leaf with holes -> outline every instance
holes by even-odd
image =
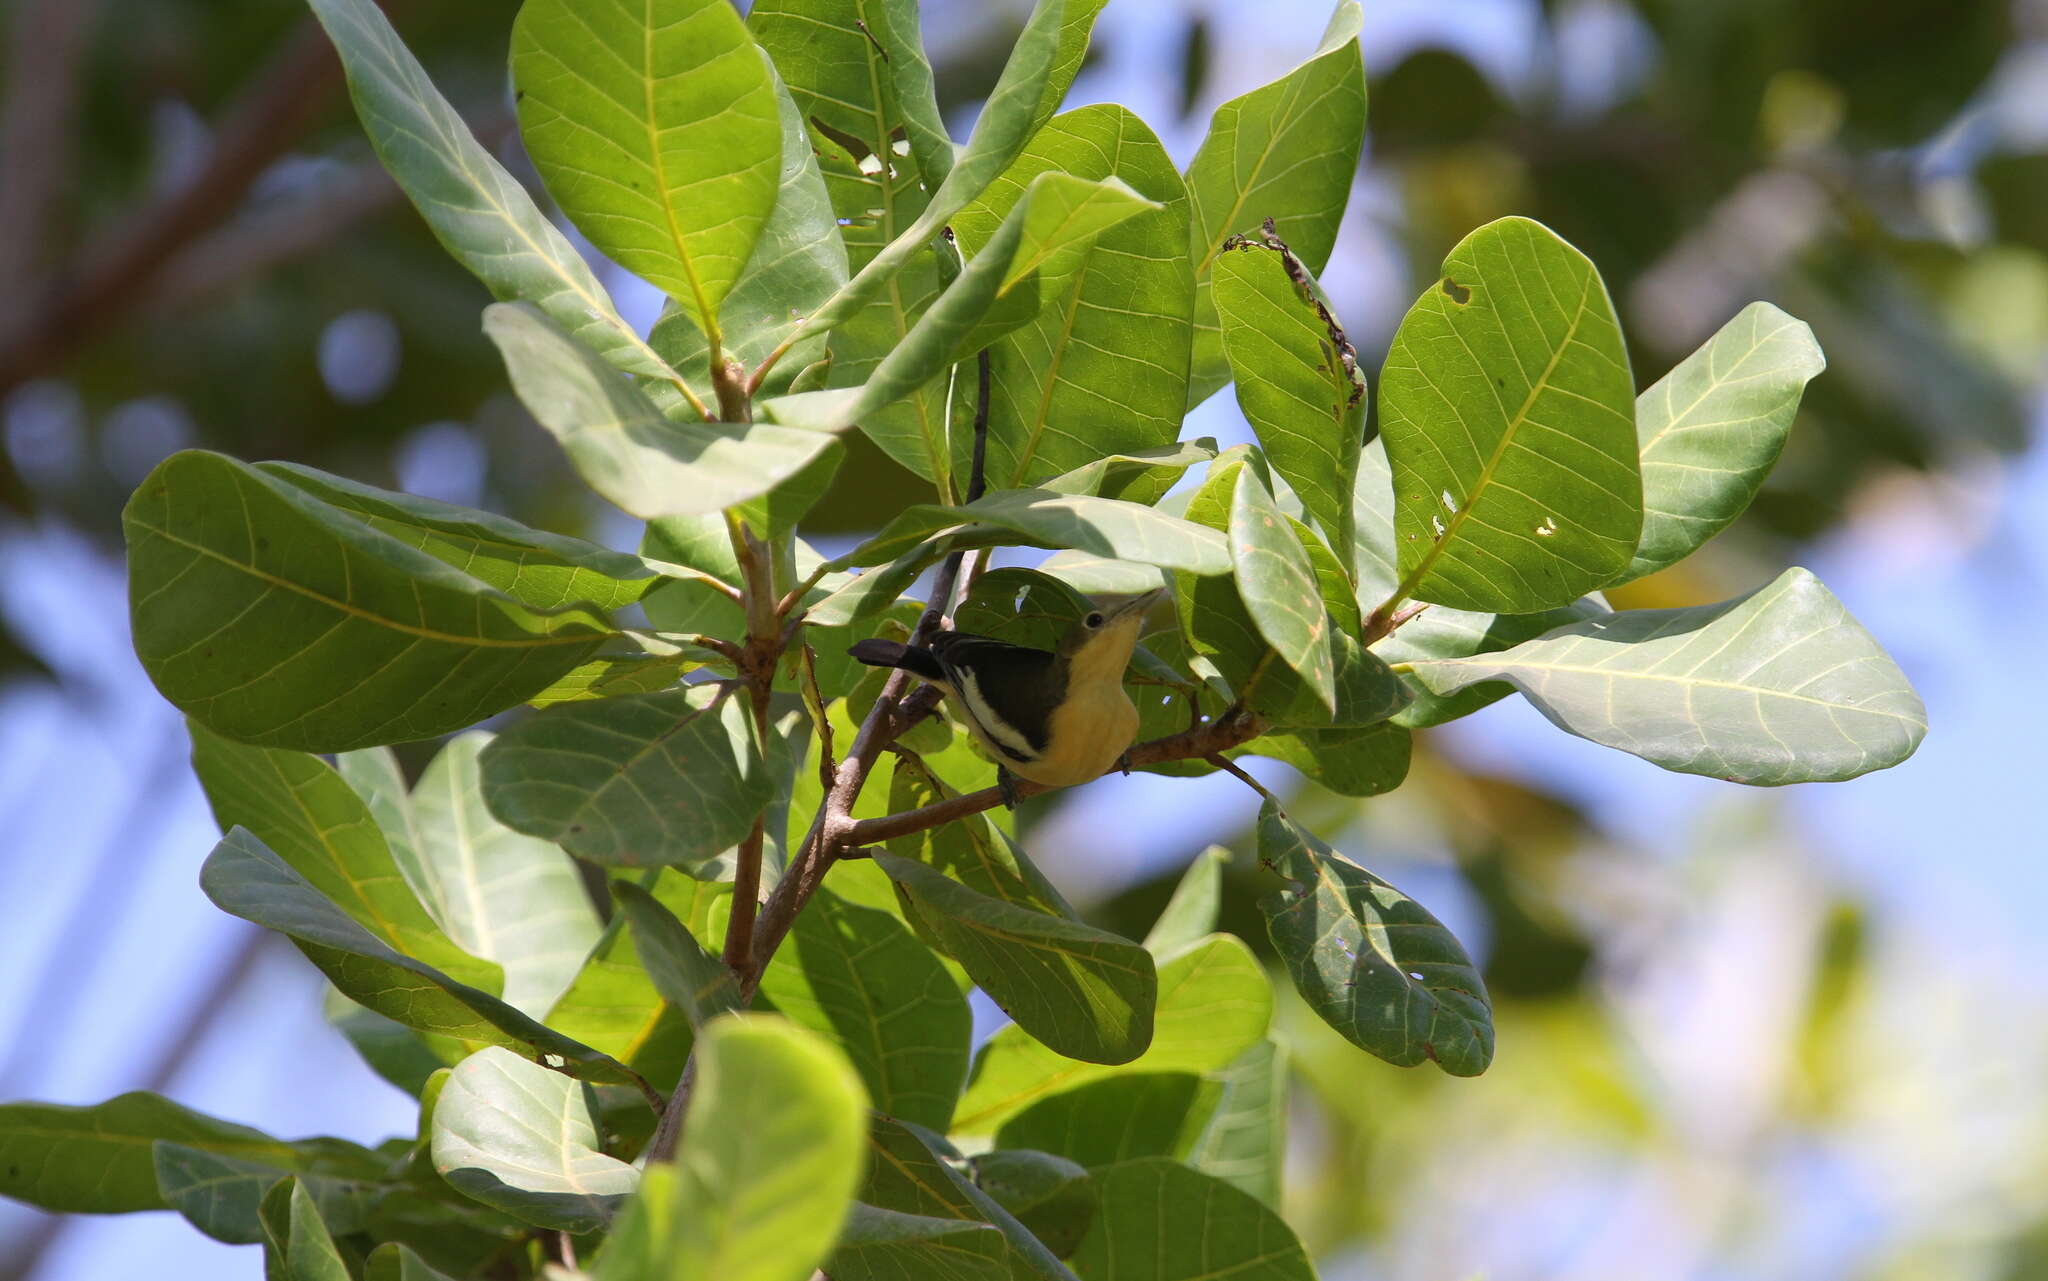
[[[527,1047],[531,1052],[561,1060],[559,1069],[582,1080],[639,1086],[645,1082],[617,1061],[528,1017],[491,994],[460,982],[432,966],[393,950],[320,894],[314,886],[243,828],[234,829],[216,846],[201,869],[201,889],[224,912],[287,935],[346,997],[412,1028],[476,1043]]]
[[[771,70],[732,7],[723,0],[671,0],[586,4],[571,0],[525,0],[513,24],[511,62],[523,141],[551,195],[599,250],[681,303],[708,332],[716,332],[718,309],[745,266],[777,199],[781,136]]]
[[[485,311],[485,330],[502,352],[515,390],[537,420],[558,438],[578,471],[598,493],[628,513],[648,519],[709,513],[760,497],[800,473],[836,443],[828,435],[764,423],[735,424],[671,421],[627,381],[619,378],[545,315],[523,304],[495,304]]]
[[[1039,172],[1058,171],[1089,179],[1118,178],[1156,205],[1062,255],[1064,260],[1048,267],[1038,316],[992,346],[987,475],[993,489],[1030,485],[1091,465],[1106,455],[1175,449],[1185,399],[1193,288],[1186,252],[1188,207],[1184,184],[1161,144],[1144,122],[1122,106],[1102,103],[1059,115],[1037,133],[1018,160],[953,222],[963,245],[985,245]],[[955,379],[952,456],[956,492],[968,489],[975,378]],[[1058,485],[1063,492],[1103,492]]]
[[[977,1055],[973,1075],[959,1104],[953,1128],[959,1134],[986,1134],[1038,1098],[1121,1072],[1208,1071],[1222,1066],[1266,1034],[1272,1015],[1272,990],[1259,964],[1242,941],[1227,935],[1211,935],[1159,962],[1152,1037],[1143,1054],[1114,1066],[1076,1060],[1034,1037],[1025,1024],[1000,1029]]]
[[[136,650],[152,680],[170,702],[224,737],[276,747],[329,752],[451,733],[524,700],[582,662],[613,630],[604,616],[580,604],[557,611],[537,610],[262,471],[217,454],[186,450],[164,461],[144,480],[122,514],[129,551],[130,610]]]
[[[1353,487],[1365,425],[1364,379],[1343,358],[1313,296],[1305,294],[1289,276],[1278,253],[1257,248],[1221,254],[1211,267],[1222,342],[1240,404],[1273,467],[1300,498],[1335,549],[1351,544]]]
[[[919,919],[997,1004],[1018,1021],[1018,1026],[1059,1054],[1094,1063],[1122,1063],[1138,1057],[1152,1041],[1157,978],[1151,956],[1135,944],[1082,923],[988,897],[919,863],[880,853],[876,861],[907,896]]]
[[[1814,575],[1796,567],[1756,592],[1720,604],[1679,609],[1624,611],[1561,627],[1501,653],[1413,664],[1416,677],[1437,693],[1452,693],[1477,681],[1508,680],[1560,728],[1670,769],[1758,785],[1843,780],[1897,764],[1913,754],[1926,731],[1925,707],[1895,663]]]
[[[432,1118],[432,1157],[435,1170],[464,1195],[537,1226],[578,1234],[602,1229],[640,1181],[636,1168],[604,1153],[581,1084],[495,1046],[471,1054],[454,1068],[435,1105]]]
[[[1417,903],[1374,875],[1341,858],[1269,800],[1262,805],[1257,829],[1260,860],[1287,880],[1287,887],[1259,902],[1274,944],[1303,998],[1326,1023],[1364,1050],[1400,1067],[1432,1061],[1454,1076],[1478,1075],[1491,1062],[1494,1030],[1483,983],[1457,939]]]
[[[1630,564],[1642,526],[1642,494],[1628,357],[1604,283],[1591,261],[1548,229],[1526,218],[1505,218],[1473,231],[1445,258],[1442,277],[1408,310],[1383,368],[1380,390],[1381,428],[1392,470],[1401,589],[1415,599],[1472,611],[1522,613],[1562,607],[1617,578]]]
[[[373,0],[308,0],[341,57],[357,113],[380,159],[453,257],[475,274],[498,300],[528,300],[614,366],[644,377],[667,379],[675,375],[622,318],[578,251],[538,208],[525,190],[471,133],[467,124],[439,92]]]
[[[1808,326],[1766,302],[1751,304],[1636,400],[1645,514],[1640,543],[1623,578],[1634,579],[1677,563],[1722,530],[1746,509],[1779,457],[1807,383],[1825,368],[1825,360]]]
[[[1212,265],[1224,241],[1233,234],[1254,234],[1266,218],[1274,219],[1279,237],[1316,273],[1327,263],[1356,173],[1365,132],[1366,86],[1358,38],[1363,15],[1357,0],[1340,0],[1312,57],[1289,75],[1220,105],[1186,175],[1191,204],[1191,250],[1196,280],[1190,407],[1208,397],[1230,379],[1212,290]]]
[[[560,705],[535,714],[497,737],[482,755],[483,793],[491,812],[510,828],[559,843],[578,856],[610,867],[705,863],[742,839],[771,796],[771,781],[741,698],[725,698],[718,686],[693,686],[655,693]]]

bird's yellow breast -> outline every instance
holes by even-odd
[[[1048,751],[1028,764],[1011,764],[1012,773],[1046,786],[1070,786],[1089,781],[1109,771],[1135,739],[1139,725],[1139,713],[1118,679],[1070,686],[1068,695],[1050,717]]]

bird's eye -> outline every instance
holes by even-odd
[[[1084,621],[1086,626],[1090,628],[1098,628],[1104,624],[1104,616],[1099,612],[1093,612],[1088,615]]]

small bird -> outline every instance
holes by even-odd
[[[866,665],[903,669],[938,687],[999,765],[999,780],[1008,794],[1011,774],[1052,788],[1088,782],[1115,767],[1136,737],[1140,715],[1122,686],[1147,608],[1164,594],[1157,589],[1091,612],[1072,625],[1053,652],[959,631],[941,631],[922,647],[876,638],[856,642],[848,653]]]

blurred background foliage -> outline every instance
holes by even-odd
[[[1941,785],[1866,780],[1831,807],[1692,787],[1551,745],[1556,761],[1518,759],[1520,711],[1497,711],[1422,739],[1408,788],[1365,805],[1303,789],[1290,807],[1439,911],[1481,958],[1499,1007],[1500,1061],[1479,1083],[1384,1067],[1296,1016],[1290,1212],[1334,1278],[2048,1278],[2048,1140],[2041,950],[1995,951],[1956,911],[2008,897],[2000,860],[1878,848],[1887,812],[1902,842],[1949,823],[2038,862],[2042,827],[1957,745],[1954,765],[1911,763]],[[148,912],[205,913],[189,881],[207,841],[136,838],[206,826],[181,770],[181,729],[125,657],[115,537],[125,493],[161,456],[186,445],[299,462],[627,545],[514,399],[477,319],[485,292],[442,252],[369,155],[320,36],[295,0],[10,0],[0,101],[0,550],[7,629],[0,662],[0,800],[17,819],[0,870],[0,913],[55,921],[7,944],[0,1027],[41,1047],[0,1061],[0,1095],[86,1100],[147,1084],[245,1119],[284,1092],[304,1124],[374,1139],[386,1114],[315,1016],[273,1057],[223,1070],[220,1048],[318,993],[233,921],[136,934]],[[1985,687],[1983,650],[1941,639],[1938,611],[1995,582],[2042,608],[2035,534],[2048,498],[2033,454],[2048,344],[2048,4],[2037,0],[1386,0],[1366,12],[1371,140],[1326,282],[1369,370],[1444,252],[1475,225],[1514,212],[1544,220],[1599,264],[1646,386],[1752,298],[1810,321],[1831,365],[1810,388],[1785,458],[1747,518],[1695,559],[1616,593],[1618,606],[1692,603],[1731,595],[1810,555],[1895,559],[1849,601],[1896,650],[1933,707],[1938,747],[1948,707],[1997,703],[2015,728],[2044,686]],[[1130,101],[1184,162],[1218,102],[1282,72],[1315,41],[1320,3],[1113,0],[1070,102]],[[1245,851],[1250,808],[1211,780],[1107,780],[1020,815],[1034,852],[1109,928],[1141,936],[1190,854],[1213,839]],[[398,28],[481,136],[518,169],[504,72],[509,0],[386,0]],[[927,0],[926,27],[948,116],[960,136],[1021,23],[1023,4]],[[142,1228],[65,1227],[10,1206],[0,1218],[0,1278],[113,1276]],[[71,1004],[151,963],[123,934],[164,944],[153,964],[182,975],[89,1072]],[[850,535],[923,497],[915,480],[857,441],[821,524]],[[1260,872],[1239,858],[1224,925],[1261,947]],[[1188,434],[1246,435],[1227,392],[1195,413]],[[610,268],[628,318],[652,323],[654,293]],[[48,812],[76,792],[114,820],[80,825]],[[138,889],[149,858],[174,866],[161,895]],[[1182,811],[1141,833],[1129,818]]]

